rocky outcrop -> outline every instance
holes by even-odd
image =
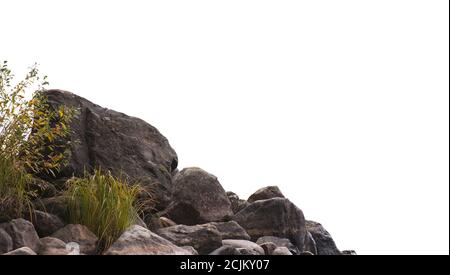
[[[156,196],[158,200],[157,207],[164,208],[170,200],[171,184],[171,173],[177,168],[178,162],[177,155],[170,145],[167,139],[154,127],[142,120],[108,109],[99,106],[83,98],[69,92],[58,90],[47,90],[45,95],[51,108],[57,109],[61,104],[75,110],[75,118],[71,121],[70,126],[72,133],[67,140],[58,142],[70,143],[70,155],[68,163],[59,173],[58,177],[82,176],[85,172],[97,167],[117,173],[122,172],[130,177],[143,183],[152,185]]]
[[[58,216],[48,213],[41,211],[35,210],[32,215],[31,220],[38,234],[41,238],[49,236],[55,232],[63,227],[64,227],[64,223],[62,221]]]
[[[266,200],[260,200],[253,203],[236,214],[233,219],[244,228],[254,241],[263,236],[275,236],[289,239],[302,252],[305,242],[306,234],[307,234],[303,212],[291,202],[287,199],[283,198],[273,198]]]
[[[192,246],[198,253],[203,254],[207,254],[218,248],[222,245],[222,238],[220,233],[215,226],[208,224],[203,225],[197,225],[193,226],[179,225],[163,228],[157,231],[156,233],[163,238],[168,240],[178,246]]]
[[[167,240],[155,234],[149,230],[137,225],[133,225],[122,234],[117,241],[113,243],[111,247],[104,253],[107,255],[193,255],[190,251],[179,247]]]
[[[13,243],[12,239],[8,233],[4,230],[1,227],[0,229],[0,255],[8,252],[12,250],[13,250]]]
[[[239,196],[233,192],[229,191],[226,193],[231,205],[231,207],[234,214],[238,212],[251,204],[245,200],[239,198]]]
[[[85,226],[77,224],[70,224],[53,233],[52,237],[63,241],[66,243],[74,242],[79,244],[80,250],[81,253],[91,255],[97,253],[97,244],[98,240],[97,236],[93,233]]]
[[[40,255],[68,255],[69,251],[67,250],[66,243],[61,240],[55,238],[49,237],[45,237],[40,240],[40,247],[38,251],[39,256]]]
[[[247,232],[238,223],[234,221],[231,221],[227,222],[213,222],[208,224],[215,226],[219,232],[223,240],[228,239],[232,239],[249,240],[251,239]]]
[[[312,221],[306,221],[306,227],[309,233],[310,232],[312,237],[315,241],[316,246],[318,255],[341,255],[341,253],[337,247],[329,232],[319,223]]]
[[[164,213],[172,220],[179,224],[192,225],[210,222],[223,221],[231,218],[233,214],[231,208],[231,204],[223,188],[216,177],[199,168],[185,168],[174,177],[174,186],[173,201]]]
[[[34,251],[38,250],[40,245],[40,241],[38,236],[32,223],[26,220],[22,219],[15,219],[7,223],[0,224],[0,228],[9,234],[13,243],[13,249],[17,249],[23,247],[27,247]]]
[[[284,198],[284,196],[278,186],[269,186],[265,187],[258,190],[249,197],[247,201],[250,203],[252,203],[259,200],[264,200],[274,198]]]
[[[299,254],[300,252],[298,248],[294,245],[292,243],[289,239],[285,238],[281,238],[273,236],[265,236],[257,239],[256,243],[262,246],[265,243],[272,243],[276,245],[276,247],[284,247],[288,248],[291,253],[295,254]]]

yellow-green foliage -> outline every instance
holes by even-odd
[[[36,66],[31,67],[23,80],[15,82],[14,76],[5,61],[0,66],[0,212],[0,218],[6,219],[20,217],[30,205],[28,185],[31,178],[30,173],[43,173],[52,174],[59,169],[64,159],[66,144],[57,145],[50,145],[54,140],[65,137],[69,132],[67,125],[71,116],[71,111],[62,107],[57,110],[51,110],[46,102],[46,98],[42,93],[48,83],[46,77],[41,77]]]
[[[69,219],[71,223],[86,225],[99,239],[99,250],[102,251],[108,248],[123,232],[128,227],[135,221],[138,216],[138,209],[140,208],[136,203],[136,197],[139,191],[138,185],[130,186],[123,179],[114,177],[109,171],[105,173],[100,170],[96,170],[92,175],[87,175],[83,178],[72,178],[67,183],[67,196],[69,199]]]

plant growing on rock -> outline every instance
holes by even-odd
[[[87,226],[99,239],[99,252],[103,251],[109,247],[123,232],[127,228],[135,222],[138,217],[138,213],[141,208],[141,203],[136,199],[140,189],[139,185],[129,185],[123,177],[114,177],[109,171],[107,172],[97,169],[91,174],[87,174],[82,178],[73,178],[67,181],[67,187],[66,195],[68,199],[69,221],[74,224],[81,224]]]
[[[48,84],[46,76],[41,76],[36,65],[30,68],[24,79],[16,82],[7,62],[3,61],[0,65],[0,221],[22,216],[26,211],[31,209],[29,184],[32,178],[31,174],[43,173],[48,174],[53,174],[60,168],[64,161],[66,144],[54,145],[53,141],[66,136],[69,132],[67,125],[71,117],[71,111],[63,106],[56,110],[50,109],[42,92]]]

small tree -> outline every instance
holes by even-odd
[[[29,184],[33,173],[42,173],[53,174],[61,168],[65,159],[66,148],[64,144],[56,145],[53,141],[63,138],[69,134],[68,122],[72,116],[72,111],[62,106],[55,110],[49,108],[44,92],[48,82],[46,76],[41,76],[36,65],[32,66],[23,80],[14,83],[14,77],[5,60],[0,66],[0,221],[22,216],[27,209],[31,210]]]

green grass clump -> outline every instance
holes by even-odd
[[[92,175],[87,175],[83,178],[73,178],[67,182],[68,186],[67,193],[69,200],[68,206],[70,223],[86,225],[99,239],[99,252],[106,250],[123,232],[127,228],[137,219],[139,207],[136,203],[136,197],[140,189],[139,185],[129,186],[125,180],[115,177],[109,172],[105,173],[100,170],[96,170]]]
[[[26,171],[11,159],[1,157],[0,160],[0,222],[5,222],[15,218],[20,217],[28,211],[31,211],[31,203],[28,191],[28,187],[31,177]]]

